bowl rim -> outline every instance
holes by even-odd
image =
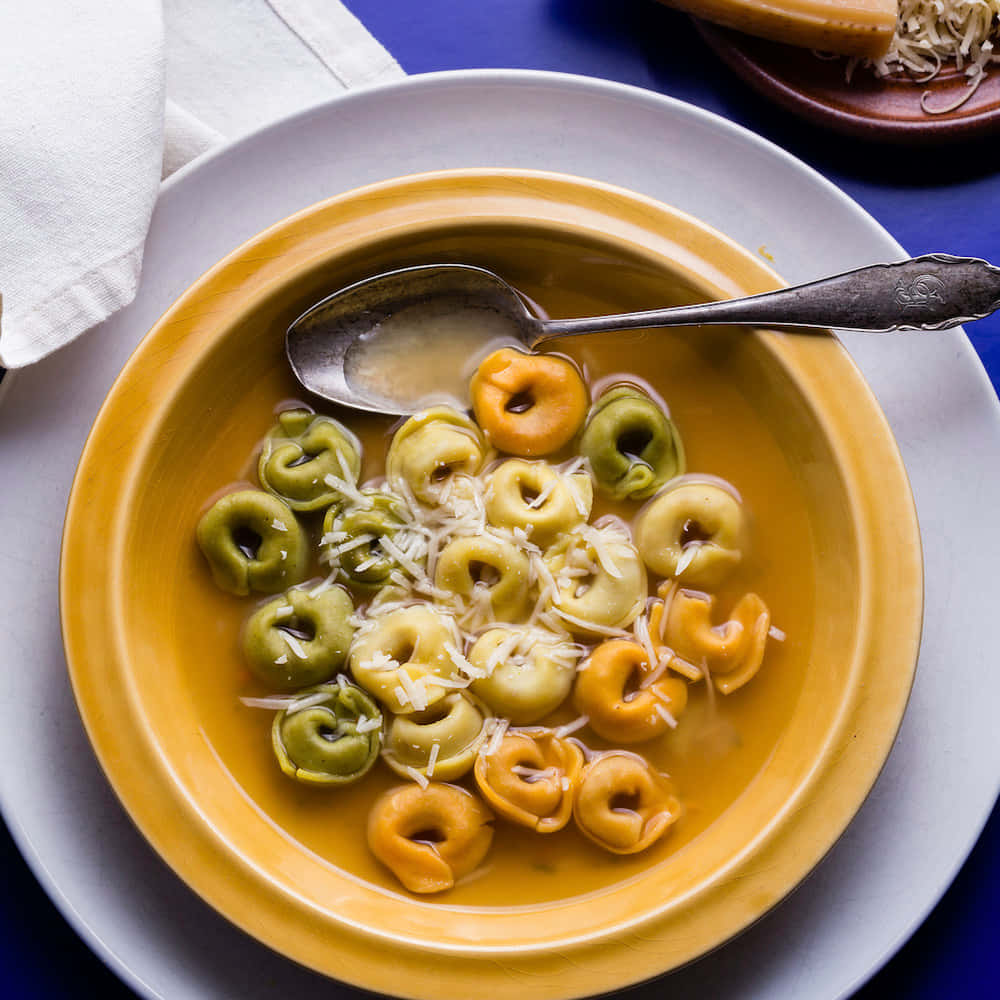
[[[182,294],[139,344],[103,403],[82,455],[67,508],[60,573],[60,609],[71,682],[88,736],[114,789],[141,831],[178,875],[227,918],[285,955],[334,977],[402,996],[432,996],[447,983],[459,988],[489,983],[502,997],[521,992],[512,970],[530,973],[538,997],[582,995],[626,986],[701,956],[753,922],[804,878],[837,839],[865,798],[886,759],[902,717],[916,664],[922,606],[922,573],[916,515],[901,459],[882,413],[846,351],[831,337],[819,368],[836,358],[837,372],[864,403],[836,407],[845,386],[837,379],[826,379],[792,336],[758,331],[794,379],[807,382],[870,447],[860,450],[840,447],[837,459],[852,472],[845,483],[865,544],[861,566],[868,616],[857,642],[879,666],[880,725],[870,734],[861,723],[872,719],[871,699],[845,706],[836,729],[856,723],[867,738],[852,741],[849,764],[825,751],[821,777],[838,782],[840,795],[833,819],[813,802],[787,803],[811,814],[811,825],[800,821],[796,864],[783,863],[782,889],[753,904],[708,891],[715,918],[684,946],[664,948],[678,914],[644,911],[604,932],[527,947],[438,946],[346,926],[336,963],[330,962],[331,939],[303,927],[316,907],[293,894],[273,899],[270,912],[241,918],[240,895],[212,874],[220,845],[213,831],[204,831],[196,844],[159,812],[157,800],[142,787],[152,766],[168,784],[176,780],[155,746],[145,745],[143,767],[122,765],[125,731],[109,723],[108,693],[87,666],[95,655],[110,656],[110,668],[125,685],[133,708],[141,712],[140,695],[130,683],[124,624],[114,619],[112,598],[121,581],[110,557],[121,549],[124,517],[108,517],[117,545],[86,530],[90,504],[103,498],[113,514],[127,511],[156,422],[132,416],[133,450],[129,460],[110,474],[99,461],[140,397],[163,413],[201,350],[225,337],[241,315],[325,254],[349,253],[353,248],[443,224],[530,222],[608,236],[596,220],[612,222],[613,241],[658,258],[697,285],[721,295],[779,287],[781,280],[757,258],[720,233],[676,209],[612,185],[550,172],[485,168],[433,172],[378,182],[313,205],[280,221],[235,249]],[[768,880],[761,870],[777,863],[775,840],[787,827],[781,814],[724,867],[761,887]],[[167,391],[151,396],[135,388],[162,354],[170,353]],[[610,939],[631,935],[642,924],[641,947],[634,939],[624,970],[599,955]],[[229,871],[252,885],[268,879],[251,858],[229,853]],[[882,532],[863,515],[892,500],[894,532]],[[893,635],[870,628],[873,608],[892,609]],[[211,296],[222,318],[205,325],[197,304]],[[896,587],[878,587],[888,556],[897,562]],[[96,561],[109,588],[80,587]],[[386,938],[400,946],[394,971],[383,970]],[[305,932],[298,942],[276,931],[276,923],[289,920]],[[194,800],[174,784],[191,817],[205,819]],[[426,968],[428,954],[449,954],[450,962],[431,971]],[[463,184],[465,209],[457,210],[455,188]],[[710,252],[728,262],[722,267],[705,259]],[[149,734],[132,731],[132,740],[146,741]],[[683,244],[662,235],[683,232]],[[826,424],[835,442],[843,435]],[[404,955],[409,976],[399,975]],[[384,228],[372,232],[373,216]],[[468,214],[470,197],[479,214]],[[573,963],[563,959],[572,947]]]

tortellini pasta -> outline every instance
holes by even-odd
[[[277,424],[265,438],[258,466],[258,476],[262,486],[285,501],[295,511],[309,511],[321,509],[341,500],[342,494],[335,481],[342,480],[352,485],[357,482],[361,466],[361,444],[353,433],[333,418],[316,414],[304,409],[291,409],[279,414]]]
[[[572,441],[584,419],[588,402],[588,392],[578,369],[567,359],[551,355],[528,354],[509,348],[502,348],[487,357],[479,366],[470,384],[471,399],[477,420],[493,446],[505,453],[525,457],[550,455]]]
[[[589,519],[593,501],[593,485],[590,475],[584,469],[567,475],[543,461],[510,459],[501,463],[491,474],[485,496],[486,513],[491,525],[509,529],[522,528],[532,543],[544,548],[566,533]]]
[[[628,539],[627,533],[610,526],[605,528],[588,526],[585,530],[569,534],[545,552],[544,561],[556,585],[556,592],[551,599],[551,605],[564,621],[571,632],[584,636],[598,634],[605,629],[622,629],[630,625],[643,610],[647,595],[646,573],[637,551]]]
[[[549,729],[535,729],[507,733],[494,751],[488,755],[481,755],[476,759],[475,776],[480,792],[489,805],[505,819],[540,833],[553,833],[564,828],[572,817],[574,799],[584,764],[584,755],[579,746],[567,740],[557,738]]]
[[[301,688],[327,680],[343,667],[354,632],[350,621],[355,608],[349,594],[342,587],[332,586],[315,593],[301,588],[294,588],[265,604],[252,614],[244,628],[242,644],[245,659],[250,669],[260,680],[280,690]]]
[[[377,859],[393,872],[407,890],[421,894],[440,892],[452,888],[457,880],[474,871],[485,857],[493,840],[492,813],[475,795],[457,786],[434,782],[424,788],[412,783],[389,790],[376,802],[369,815],[368,828],[368,845]]]
[[[477,753],[485,737],[487,720],[493,718],[493,714],[485,704],[464,691],[456,691],[446,695],[424,711],[394,717],[386,727],[384,757],[388,765],[404,777],[412,777],[414,772],[439,781],[451,781],[459,778],[472,768]]]
[[[484,534],[479,536],[458,538],[448,543],[438,556],[434,582],[438,589],[462,599],[469,599],[477,588],[481,588],[488,597],[493,617],[501,621],[518,621],[526,612],[528,601],[529,562],[527,558],[515,544],[491,534]]]
[[[433,505],[439,504],[449,487],[454,488],[455,480],[462,476],[474,476],[480,471],[486,460],[487,446],[479,427],[465,415],[449,407],[437,406],[410,417],[393,435],[386,461],[386,475],[390,486],[398,490],[409,490],[418,501]]]
[[[711,588],[722,582],[742,559],[747,533],[746,516],[741,503],[730,489],[712,482],[683,481],[666,487],[648,502],[637,515],[634,531],[635,542],[647,567],[663,577],[676,577],[685,585]]]
[[[331,683],[304,690],[296,704],[276,714],[272,727],[272,746],[280,768],[287,775],[304,784],[327,786],[343,785],[356,781],[369,771],[379,757],[381,717],[377,706],[367,694],[354,685],[346,683]]]
[[[266,594],[275,593],[303,580],[307,571],[308,557],[306,537],[290,508],[281,500],[263,491],[243,490],[226,495],[217,500],[198,522],[196,535],[198,543],[211,568],[214,579],[219,588],[243,597],[252,591]]]
[[[469,663],[487,676],[473,680],[471,689],[500,715],[519,725],[535,722],[549,714],[565,700],[571,689],[576,672],[577,654],[571,644],[559,641],[536,630],[516,630],[501,627],[489,630],[477,639],[468,654]]]
[[[707,594],[680,589],[673,596],[666,611],[664,642],[680,657],[709,671],[718,690],[724,694],[730,694],[744,685],[755,676],[761,667],[771,626],[769,609],[756,593],[747,593],[737,602],[728,619],[718,624],[713,623],[715,598]]]
[[[592,729],[608,741],[625,744],[644,742],[659,736],[677,725],[677,720],[686,707],[688,694],[686,682],[670,675],[657,677],[644,649],[640,644],[627,640],[615,639],[604,642],[594,651],[585,667],[580,673],[573,694],[575,704],[579,711],[587,716]]]
[[[435,677],[452,678],[456,671],[456,664],[449,650],[455,648],[456,637],[453,626],[442,615],[424,605],[414,605],[386,613],[373,621],[368,630],[356,638],[349,655],[350,668],[355,681],[395,714],[405,714],[424,710],[445,696],[447,689],[434,683]]]
[[[384,492],[373,492],[365,496],[365,504],[353,504],[330,509],[324,519],[323,530],[324,552],[331,563],[337,565],[345,582],[365,590],[384,587],[389,581],[393,571],[399,569],[399,562],[391,547],[398,534],[405,526],[400,499]]]
[[[586,764],[583,770],[574,806],[574,817],[581,832],[604,849],[619,854],[632,854],[646,849],[665,834],[680,817],[681,807],[668,779],[635,754],[612,751],[597,756]]]
[[[580,441],[580,452],[587,458],[599,487],[613,497],[641,499],[650,496],[665,483],[684,472],[684,453],[681,440],[671,420],[655,401],[631,385],[617,385],[603,393],[592,407]]]

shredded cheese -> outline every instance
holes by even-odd
[[[1000,54],[994,49],[1000,38],[1000,0],[900,0],[896,30],[886,55],[878,59],[862,61],[880,78],[907,74],[918,83],[926,83],[935,78],[944,64],[951,63],[967,78],[967,89],[955,102],[941,106],[930,106],[931,92],[927,91],[921,96],[921,107],[927,115],[944,114],[957,109],[971,97],[985,77],[989,66],[1000,61]],[[848,83],[861,60],[856,58],[848,61],[846,71]]]

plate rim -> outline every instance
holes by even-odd
[[[401,88],[433,89],[445,83],[452,87],[466,85],[502,87],[515,82],[542,86],[556,95],[565,93],[567,87],[599,98],[614,95],[651,107],[660,114],[669,113],[702,122],[718,133],[735,137],[764,152],[774,161],[784,162],[822,192],[840,202],[851,226],[851,238],[880,247],[878,253],[906,254],[898,242],[864,208],[808,164],[742,126],[683,101],[640,87],[578,74],[531,70],[458,70],[415,75],[399,83],[372,88],[363,95],[352,92],[271,123],[220,148],[182,169],[163,185],[163,204],[168,206],[171,194],[185,181],[213,162],[298,120],[323,116],[342,101],[377,98],[382,90]],[[41,847],[35,844],[29,830],[23,826],[7,795],[0,802],[6,823],[23,857],[57,909],[96,955],[128,985],[142,995],[156,1000],[161,996],[114,947],[75,905],[76,895],[71,896],[49,869]],[[983,831],[1000,789],[1000,769],[993,775],[988,792],[977,786],[975,817],[968,820],[959,843],[950,846],[947,869],[939,874],[920,908],[909,910],[904,924],[892,941],[879,944],[879,954],[864,958],[868,964],[851,973],[847,988],[837,979],[838,996],[845,995],[866,981],[891,958],[941,899]],[[963,376],[974,381],[995,399],[986,370],[968,339],[961,335],[952,342],[963,367]],[[1000,409],[993,406],[987,417],[994,432],[1000,424]],[[4,381],[8,386],[21,376],[12,371]],[[458,141],[458,156],[465,156]]]

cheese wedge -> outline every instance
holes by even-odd
[[[668,5],[702,18],[749,34],[793,45],[839,54],[875,57],[885,54],[893,36],[898,14],[897,0],[660,0]]]

